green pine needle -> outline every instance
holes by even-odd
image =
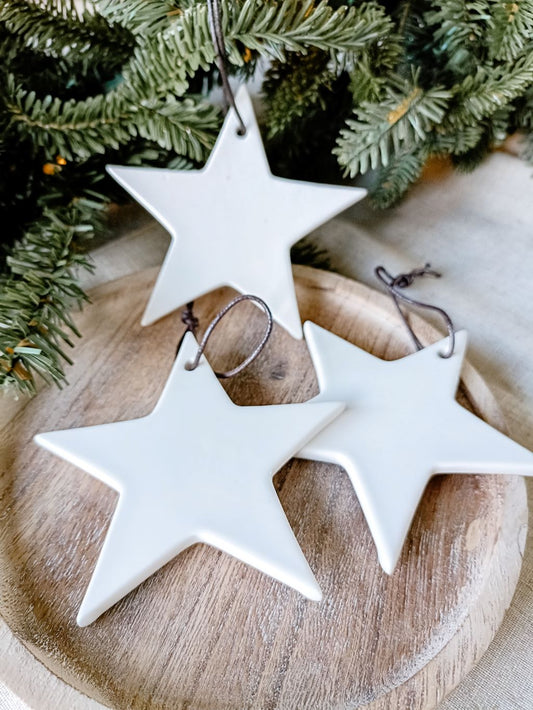
[[[416,77],[409,81],[396,77],[392,86],[387,86],[384,98],[378,103],[365,102],[355,112],[356,118],[348,120],[346,129],[342,129],[335,152],[340,163],[351,177],[375,168],[388,165],[391,154],[398,154],[425,141],[429,133],[444,117],[452,93],[440,87],[424,90],[417,84]]]
[[[7,260],[7,267],[0,280],[0,387],[28,394],[34,393],[37,375],[50,382],[61,384],[65,381],[64,364],[70,362],[65,349],[73,346],[71,335],[79,335],[68,310],[74,305],[81,305],[87,298],[77,283],[76,272],[78,268],[90,268],[90,262],[79,251],[80,243],[92,237],[101,225],[101,212],[105,203],[79,199],[68,207],[55,210],[44,208],[41,219],[28,227],[23,236],[14,246]]]

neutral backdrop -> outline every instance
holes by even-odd
[[[372,271],[379,263],[396,273],[429,262],[444,275],[438,280],[426,279],[411,288],[410,294],[437,303],[449,311],[457,326],[469,330],[470,338],[469,358],[489,382],[506,417],[511,437],[533,451],[533,170],[516,157],[512,150],[495,153],[471,175],[455,174],[446,164],[434,164],[400,207],[382,213],[374,212],[366,202],[355,206],[310,235],[313,242],[328,252],[332,270],[379,288]],[[438,710],[531,710],[533,703],[533,519],[532,514],[520,581],[501,628],[484,658],[441,705]],[[113,240],[95,250],[96,273],[85,281],[88,287],[161,262],[168,244],[168,235],[146,215],[135,209],[130,223],[123,221]],[[0,619],[0,639],[6,651],[0,662],[14,667],[27,652],[9,635],[9,631]],[[27,710],[28,706],[0,682],[0,710]],[[0,426],[6,422],[16,405],[2,403]],[[529,502],[533,502],[533,480],[528,481]],[[29,678],[20,682],[40,682]]]

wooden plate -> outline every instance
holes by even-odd
[[[78,318],[84,338],[76,350],[76,365],[69,370],[70,387],[61,392],[48,388],[21,410],[3,435],[0,457],[0,613],[12,631],[56,679],[52,696],[47,682],[23,687],[24,675],[4,670],[4,680],[39,710],[104,706],[125,709],[243,710],[247,708],[298,710],[361,708],[433,709],[481,656],[498,627],[518,579],[526,528],[526,496],[522,478],[498,476],[441,476],[433,479],[422,501],[397,571],[390,578],[380,570],[371,537],[346,474],[336,466],[293,460],[274,478],[281,502],[325,595],[320,605],[212,548],[200,544],[182,553],[93,624],[82,630],[75,625],[76,613],[95,564],[117,499],[115,493],[83,472],[37,448],[31,438],[38,431],[101,423],[142,416],[152,410],[169,372],[182,326],[178,312],[149,328],[140,328],[139,319],[156,275],[152,269],[95,289],[92,305]],[[388,298],[335,274],[295,267],[302,319],[310,319],[385,359],[399,358],[411,349]],[[295,341],[277,327],[263,355],[246,371],[223,385],[239,405],[306,400],[318,391],[304,341]],[[263,326],[262,313],[251,304],[233,310],[214,335],[207,354],[215,369],[226,369],[249,352]],[[480,376],[466,364],[460,399],[497,428],[504,427],[498,408]],[[199,299],[194,307],[203,327],[232,294],[226,288]],[[423,342],[439,337],[429,325],[414,319]],[[40,673],[37,661],[24,674]]]

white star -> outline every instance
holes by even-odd
[[[204,358],[193,372],[183,367],[193,359],[197,346],[194,336],[187,333],[160,399],[151,415],[135,420],[40,434],[34,438],[37,443],[101,480],[119,492],[119,501],[97,564],[78,615],[78,625],[86,626],[180,552],[197,542],[203,542],[222,550],[296,589],[309,598],[319,601],[321,592],[288,523],[272,483],[273,474],[310,438],[342,411],[344,404],[336,403],[239,407],[230,400]]]
[[[341,211],[363,198],[367,191],[359,188],[316,184],[279,178],[271,174],[247,89],[241,87],[236,100],[247,130],[244,137],[237,134],[239,124],[233,110],[229,111],[215,146],[204,169],[197,171],[108,166],[109,173],[171,233],[172,241],[142,320],[142,325],[148,325],[202,294],[227,284],[243,293],[252,293],[267,301],[275,319],[295,337],[302,338],[302,329],[294,288],[290,259],[290,248],[299,239]]]
[[[447,346],[446,339],[399,360],[384,361],[310,322],[305,322],[304,332],[317,373],[320,393],[312,402],[339,400],[348,403],[344,413],[302,448],[298,457],[336,463],[343,467],[349,475],[374,539],[382,567],[389,575],[394,571],[416,510],[429,479],[438,473],[497,473],[533,475],[533,454],[488,425],[456,402],[455,396],[467,342],[466,332],[456,333],[456,348],[452,357],[446,360],[439,355]]]

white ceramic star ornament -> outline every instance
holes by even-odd
[[[304,331],[318,379],[320,394],[311,401],[318,402],[341,400],[347,403],[345,411],[331,424],[305,445],[298,455],[303,458],[336,463],[346,470],[352,482],[376,545],[381,566],[389,575],[394,571],[416,510],[429,479],[439,473],[504,474],[533,475],[533,454],[487,424],[457,403],[455,397],[467,343],[466,332],[457,332],[455,352],[448,360],[440,356],[448,342],[443,340],[399,360],[384,361],[310,322],[305,322]]]
[[[142,319],[142,325],[149,325],[182,305],[220,286],[228,285],[243,293],[253,293],[268,303],[275,320],[297,338],[303,337],[290,262],[290,248],[298,240],[335,215],[366,196],[365,189],[344,186],[322,185],[280,178],[271,174],[250,98],[245,88],[241,87],[235,100],[246,127],[246,135],[238,135],[239,122],[233,109],[229,110],[215,146],[204,168],[196,171],[181,171],[151,168],[108,166],[108,172],[170,232],[172,241]]]
[[[181,551],[200,541],[220,549],[292,587],[311,599],[320,600],[321,592],[285,516],[272,482],[273,475],[310,438],[342,411],[344,405],[339,403],[274,405],[240,407],[231,402],[204,357],[193,372],[184,368],[192,360],[198,347],[193,335],[187,332],[161,397],[151,415],[135,420],[40,434],[34,438],[37,443],[104,482],[119,492],[119,501],[92,578],[78,614],[78,625],[89,624]]]

